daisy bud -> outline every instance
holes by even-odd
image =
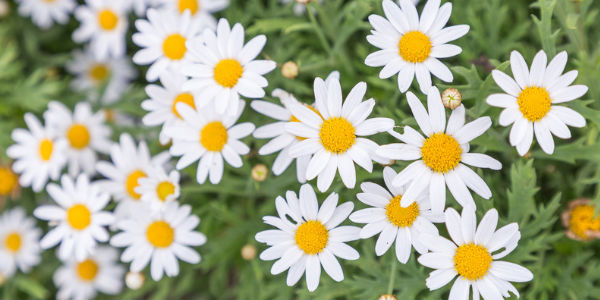
[[[397,299],[394,295],[388,294],[384,294],[382,295],[377,299],[380,300],[397,300]]]
[[[282,67],[282,75],[286,78],[290,79],[294,79],[298,75],[299,71],[297,64],[292,61],[287,61],[289,62],[284,63]]]
[[[255,181],[259,182],[263,182],[266,178],[268,174],[268,168],[263,164],[258,164],[253,167],[251,172],[251,176]]]
[[[3,274],[1,272],[0,275],[0,286],[2,286],[5,282],[5,278]]]
[[[442,102],[445,107],[453,110],[454,109],[460,105],[462,101],[462,96],[460,92],[457,89],[453,88],[449,88],[445,90],[444,90],[441,96],[442,98]]]
[[[0,0],[0,17],[4,17],[8,15],[10,11],[10,7],[7,1],[3,0]]]
[[[257,251],[256,247],[250,244],[247,244],[241,248],[241,254],[242,258],[248,261],[252,260],[256,257]]]
[[[296,0],[297,3],[306,5],[312,0]]]
[[[129,289],[136,290],[142,287],[144,283],[145,279],[144,275],[139,272],[131,272],[131,271],[127,273],[125,278],[126,284]]]
[[[571,201],[568,205],[568,209],[562,213],[561,218],[563,224],[567,229],[566,236],[571,239],[581,241],[590,241],[600,238],[600,216],[595,216],[595,207],[589,199],[582,198]]]

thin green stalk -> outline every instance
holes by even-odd
[[[331,53],[332,49],[316,19],[313,10],[313,5],[312,3],[308,5],[306,10],[309,17],[310,21],[319,40],[322,45],[322,47],[326,50],[329,55],[331,55]]]
[[[392,294],[394,285],[396,271],[397,261],[396,257],[393,257],[393,260],[390,274],[390,278],[388,284],[387,293],[385,294]]]

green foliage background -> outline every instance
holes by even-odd
[[[596,242],[583,243],[566,239],[559,217],[569,200],[579,197],[591,198],[600,207],[600,148],[598,141],[600,115],[600,32],[597,21],[600,11],[600,0],[453,0],[451,24],[470,24],[470,32],[456,42],[464,50],[460,56],[444,60],[456,76],[452,85],[434,81],[440,88],[455,87],[461,91],[469,120],[489,114],[494,121],[492,128],[473,142],[474,151],[487,153],[503,162],[502,171],[478,170],[493,191],[493,198],[489,201],[476,197],[478,217],[494,206],[500,213],[499,226],[512,222],[519,222],[522,237],[519,246],[506,260],[522,264],[534,273],[534,281],[516,285],[523,299],[600,299],[600,245]],[[375,238],[349,243],[362,254],[358,261],[342,261],[346,280],[338,284],[323,274],[317,292],[308,293],[303,279],[296,287],[286,287],[284,274],[274,276],[269,273],[272,262],[241,259],[240,250],[247,243],[262,251],[265,247],[254,242],[256,232],[266,229],[261,217],[275,213],[274,198],[286,191],[299,189],[293,166],[280,177],[270,176],[260,184],[250,177],[251,167],[261,162],[271,167],[274,156],[260,157],[255,152],[265,141],[246,138],[253,150],[245,159],[241,169],[226,168],[224,177],[220,185],[198,184],[194,181],[195,165],[184,170],[181,203],[190,203],[201,220],[199,229],[208,236],[208,243],[198,249],[204,259],[197,265],[181,264],[180,276],[153,282],[147,273],[145,286],[138,290],[125,289],[121,295],[101,298],[201,299],[375,299],[385,293],[393,293],[400,299],[437,299],[447,296],[450,285],[433,292],[426,290],[425,279],[430,271],[417,263],[414,254],[406,265],[398,264],[392,250],[380,258],[374,255]],[[218,15],[243,24],[249,37],[265,33],[269,39],[262,56],[275,60],[279,66],[290,59],[300,66],[300,76],[294,80],[283,78],[280,67],[268,75],[267,95],[275,88],[287,89],[304,102],[313,103],[312,82],[317,75],[323,77],[333,70],[340,70],[343,88],[346,92],[359,81],[367,81],[367,95],[378,101],[373,115],[393,118],[397,125],[416,125],[403,95],[397,89],[396,78],[384,80],[378,78],[379,69],[364,66],[364,58],[376,49],[365,41],[370,27],[366,17],[373,13],[382,15],[381,0],[326,0],[321,4],[311,2],[307,15],[297,16],[292,13],[293,4],[281,5],[278,0],[231,0],[230,7]],[[500,91],[490,76],[490,69],[494,67],[510,73],[507,60],[512,50],[521,51],[529,63],[539,49],[544,49],[550,58],[563,49],[570,53],[567,68],[579,70],[577,82],[591,88],[583,98],[566,104],[587,118],[587,127],[580,129],[571,128],[574,138],[558,141],[554,155],[545,155],[535,143],[528,158],[520,157],[508,143],[508,129],[497,125],[499,110],[484,103],[487,95]],[[56,25],[46,31],[39,30],[29,19],[17,16],[15,3],[10,2],[11,12],[0,19],[0,143],[2,161],[8,162],[4,150],[11,144],[10,133],[14,128],[24,126],[22,115],[29,110],[40,117],[50,99],[57,99],[71,105],[87,97],[68,88],[71,77],[64,68],[73,49],[81,47],[70,40],[71,32],[79,25],[73,18],[68,25]],[[53,299],[56,291],[51,278],[60,263],[53,250],[44,251],[42,263],[29,274],[19,274],[0,285],[0,298],[5,299]],[[114,127],[114,141],[120,132],[130,132],[148,141],[154,153],[165,150],[157,141],[158,128],[144,128],[139,121],[144,114],[139,105],[145,97],[143,79],[137,79],[114,108],[138,118],[136,127]],[[36,194],[25,188],[20,198],[6,203],[5,208],[22,205],[29,213],[48,196],[44,193]],[[329,192],[339,192],[341,201],[353,201],[357,209],[364,207],[355,197],[359,189],[347,190],[338,177]],[[368,180],[382,183],[381,166],[376,166],[372,175],[359,168],[357,182]],[[272,121],[247,108],[241,119],[261,125]],[[374,138],[380,143],[395,142],[391,135],[381,134]],[[131,56],[138,49],[128,40],[128,52]],[[393,167],[397,172],[407,165],[398,161]],[[415,83],[412,90],[424,101]],[[457,207],[448,192],[448,205]],[[131,16],[128,38],[133,33]]]

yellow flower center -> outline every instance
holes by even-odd
[[[398,227],[410,227],[419,215],[420,213],[418,205],[416,201],[407,207],[401,207],[401,201],[402,195],[397,195],[399,196],[394,197],[386,207],[386,215],[389,221],[393,224]]]
[[[482,246],[472,243],[465,244],[458,247],[454,256],[454,262],[455,268],[458,274],[467,280],[474,281],[482,278],[488,271],[492,261],[492,257],[486,248]]]
[[[217,152],[222,150],[228,139],[228,135],[226,127],[222,123],[218,121],[214,121],[206,124],[200,133],[200,141],[203,147],[210,151]]]
[[[310,105],[302,104],[304,105],[308,108],[314,112],[322,119],[323,119],[322,115],[320,113],[317,109]],[[293,114],[290,118],[289,122],[300,122],[299,118],[298,120]],[[302,137],[295,136],[299,140],[306,140],[306,138]]]
[[[130,197],[136,200],[140,199],[141,195],[135,192],[135,187],[136,189],[139,185],[138,180],[141,178],[147,177],[146,173],[140,170],[136,170],[132,172],[127,176],[125,184],[126,190]]]
[[[42,160],[45,161],[49,161],[52,155],[53,151],[53,142],[48,139],[44,139],[40,142],[39,147],[39,154]]]
[[[244,70],[241,64],[237,60],[233,59],[223,59],[215,66],[214,71],[214,78],[217,83],[224,87],[231,88],[235,86],[242,75]]]
[[[579,237],[583,239],[589,239],[585,232],[589,230],[596,231],[600,230],[600,216],[595,217],[594,210],[594,206],[590,205],[579,205],[575,206],[571,212],[569,224],[570,229]]]
[[[94,81],[99,82],[104,81],[107,77],[109,73],[109,69],[107,65],[103,64],[93,64],[90,68],[88,72],[89,75]]]
[[[11,252],[16,253],[21,247],[22,241],[21,236],[16,232],[14,232],[7,235],[4,242],[5,246],[5,248],[9,250]]]
[[[427,138],[421,148],[421,153],[424,163],[432,170],[439,173],[445,173],[454,169],[459,163],[461,159],[462,150],[459,144],[455,138],[444,133],[436,133]]]
[[[175,115],[180,119],[182,119],[181,115],[177,112],[176,105],[179,103],[184,103],[193,108],[194,109],[196,109],[193,95],[189,93],[180,93],[174,100],[172,106],[172,110]]]
[[[76,204],[72,206],[67,210],[67,220],[72,228],[78,230],[82,230],[89,226],[91,222],[91,213],[89,209],[85,205],[81,204]]]
[[[185,44],[186,38],[179,34],[171,34],[164,40],[162,45],[164,54],[166,57],[172,60],[179,60],[183,58],[185,54],[187,49]]]
[[[104,9],[98,13],[98,22],[101,28],[106,31],[110,31],[116,28],[118,22],[118,18],[116,14],[112,11],[108,9]]]
[[[521,112],[525,118],[532,122],[538,121],[544,117],[549,111],[551,107],[551,101],[550,96],[547,90],[543,87],[530,86],[522,90],[517,100],[518,105]]]
[[[77,124],[72,125],[69,129],[67,133],[67,137],[72,147],[78,149],[82,149],[89,145],[90,138],[90,134],[86,126],[82,124],[77,123]]]
[[[157,194],[159,198],[162,202],[165,202],[167,197],[175,192],[175,187],[172,183],[167,181],[164,181],[159,183],[156,189]]]
[[[0,167],[0,196],[6,196],[12,193],[13,191],[17,186],[18,182],[18,178],[16,174],[8,167]]]
[[[193,15],[197,12],[197,11],[199,8],[199,4],[197,0],[179,0],[178,3],[178,9],[180,13],[186,12],[184,11],[186,10],[190,10],[192,16]]]
[[[327,228],[319,221],[307,221],[299,226],[295,234],[295,240],[299,248],[307,254],[313,255],[319,253],[326,247],[329,237]]]
[[[76,269],[78,275],[81,280],[86,281],[92,281],[96,276],[99,268],[97,263],[91,259],[87,259],[77,264]]]
[[[398,44],[399,52],[400,56],[406,61],[414,63],[421,63],[425,61],[429,56],[431,52],[432,46],[431,41],[428,36],[420,31],[410,31],[402,36]]]
[[[323,147],[330,152],[340,154],[345,152],[356,142],[355,129],[353,125],[343,117],[334,117],[323,121],[319,135]]]
[[[167,223],[163,221],[155,221],[148,226],[146,232],[146,236],[148,240],[154,247],[161,248],[165,248],[171,245],[174,239],[174,231],[172,227]]]

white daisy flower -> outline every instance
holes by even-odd
[[[206,25],[202,23],[200,19],[191,19],[190,12],[187,11],[181,15],[176,14],[163,10],[149,9],[147,13],[148,20],[142,19],[136,21],[135,24],[138,32],[132,35],[133,42],[141,48],[133,57],[134,64],[145,65],[151,64],[146,74],[146,79],[151,82],[156,80],[167,70],[179,70],[181,66],[189,63],[189,56],[186,46],[186,41],[199,35]]]
[[[578,75],[576,70],[562,74],[567,62],[567,52],[563,51],[557,55],[547,65],[547,55],[542,49],[535,55],[530,70],[521,54],[515,50],[511,54],[510,63],[514,79],[499,70],[492,70],[492,75],[495,81],[506,94],[491,94],[486,101],[489,105],[504,108],[499,118],[499,125],[508,126],[514,123],[511,129],[509,139],[511,145],[516,147],[519,155],[524,156],[529,150],[533,140],[534,132],[537,141],[544,152],[552,155],[555,146],[552,135],[565,139],[571,138],[571,133],[567,126],[578,127],[584,127],[586,123],[585,118],[572,109],[564,106],[556,105],[574,100],[582,96],[588,91],[588,87],[584,85],[571,85]]]
[[[139,185],[135,188],[135,192],[141,195],[141,201],[148,203],[153,210],[164,209],[166,204],[175,201],[180,196],[180,187],[179,183],[180,177],[180,173],[174,170],[167,175],[166,171],[160,166],[152,166],[147,177],[140,178],[138,181]]]
[[[110,244],[116,247],[127,247],[121,256],[122,261],[131,263],[131,271],[136,272],[142,271],[146,265],[150,262],[151,276],[156,281],[160,280],[164,272],[169,278],[178,275],[179,271],[178,259],[193,264],[197,264],[201,258],[199,254],[190,247],[203,245],[206,241],[206,237],[201,233],[194,230],[198,225],[200,220],[197,216],[190,214],[192,208],[188,205],[179,206],[175,201],[166,204],[165,210],[152,213],[143,210],[135,211],[132,219],[124,220],[116,224],[122,231],[111,238]]]
[[[338,206],[338,193],[332,193],[326,198],[320,208],[313,188],[309,184],[305,184],[300,187],[299,200],[294,191],[287,191],[285,199],[279,195],[275,202],[279,217],[267,216],[263,217],[264,222],[277,228],[260,232],[256,234],[255,238],[258,242],[265,243],[270,247],[260,254],[260,260],[277,260],[270,270],[274,276],[288,269],[287,286],[295,285],[305,272],[308,290],[313,291],[318,287],[321,273],[321,266],[332,279],[338,282],[344,280],[344,275],[336,256],[348,260],[355,260],[359,258],[359,253],[345,243],[359,239],[360,228],[353,226],[339,226],[348,216],[352,211],[354,206],[352,202],[346,202]]]
[[[19,174],[19,184],[24,187],[32,187],[33,191],[40,192],[46,185],[48,179],[57,180],[66,162],[65,154],[67,145],[65,140],[57,140],[55,132],[43,126],[37,118],[31,113],[25,113],[24,119],[29,131],[21,128],[14,129],[10,137],[17,143],[7,148],[7,155],[15,160],[12,166],[13,170]]]
[[[367,223],[360,231],[360,238],[365,239],[380,233],[375,249],[377,255],[380,256],[387,252],[395,240],[395,251],[397,259],[402,263],[406,263],[411,256],[411,246],[421,254],[426,253],[428,249],[417,239],[422,232],[438,235],[438,231],[432,222],[444,222],[443,214],[432,214],[428,198],[423,194],[414,202],[406,208],[401,205],[404,188],[392,185],[393,180],[397,174],[389,166],[383,169],[383,176],[387,189],[377,184],[370,182],[365,182],[361,184],[362,193],[357,194],[358,199],[371,207],[356,211],[350,215],[350,220],[356,223]]]
[[[75,107],[74,112],[72,112],[63,104],[57,101],[53,101],[48,104],[48,110],[44,113],[44,117],[47,127],[57,132],[58,138],[65,140],[68,146],[65,152],[68,159],[68,168],[69,174],[73,177],[77,176],[81,170],[91,177],[95,172],[95,165],[97,160],[97,156],[96,152],[107,153],[112,145],[110,138],[111,129],[104,123],[106,115],[102,112],[93,113],[90,104],[86,102],[79,102]]]
[[[407,100],[416,121],[426,138],[409,126],[404,126],[404,134],[399,134],[391,130],[388,132],[400,140],[405,144],[391,144],[382,146],[376,151],[379,155],[394,160],[416,160],[399,173],[393,181],[394,186],[406,186],[402,206],[406,207],[412,204],[422,191],[429,191],[432,211],[437,214],[442,213],[445,207],[447,186],[453,196],[463,207],[470,205],[475,206],[472,196],[468,189],[472,190],[485,199],[489,199],[492,195],[490,189],[480,176],[464,164],[482,168],[489,168],[495,170],[501,169],[501,163],[488,155],[477,153],[469,153],[469,142],[484,133],[491,125],[491,119],[487,117],[481,117],[465,125],[465,109],[462,104],[452,111],[451,115],[446,125],[446,114],[439,91],[436,87],[431,87],[427,97],[428,112],[417,97],[411,92],[407,92]]]
[[[306,174],[306,179],[311,180],[318,176],[317,183],[318,189],[322,192],[329,188],[338,169],[344,185],[349,188],[353,188],[356,181],[355,163],[371,173],[373,167],[372,160],[387,164],[387,160],[376,155],[375,150],[379,147],[376,143],[364,137],[389,130],[393,127],[394,121],[388,118],[375,118],[367,119],[374,107],[375,99],[362,100],[366,92],[367,86],[364,82],[358,83],[347,96],[343,104],[342,92],[339,80],[335,79],[326,83],[320,78],[316,78],[314,83],[316,112],[304,105],[298,103],[290,102],[288,106],[291,112],[300,122],[287,122],[286,129],[289,133],[306,139],[292,146],[289,151],[290,157],[297,157],[314,154],[307,167]]]
[[[73,33],[72,37],[75,42],[80,43],[90,41],[90,48],[97,59],[103,60],[112,57],[122,57],[125,53],[126,48],[125,37],[127,29],[127,12],[129,1],[115,0],[86,0],[85,4],[76,8],[74,16],[82,24]]]
[[[374,29],[367,39],[373,46],[383,49],[369,55],[365,60],[365,64],[372,67],[384,66],[379,75],[383,79],[398,74],[398,84],[400,92],[406,92],[416,76],[421,91],[426,94],[432,85],[431,74],[446,82],[450,82],[454,79],[451,71],[438,59],[455,56],[462,52],[461,48],[455,45],[447,43],[463,36],[469,31],[469,25],[457,25],[444,28],[448,21],[452,10],[452,5],[449,1],[440,7],[440,0],[428,0],[425,5],[420,17],[415,6],[410,0],[400,0],[400,6],[389,0],[383,0],[383,8],[386,18],[378,15],[369,15],[369,20]]]
[[[181,116],[176,109],[177,103],[183,103],[193,108],[197,107],[196,103],[201,101],[201,90],[188,91],[184,91],[182,87],[183,83],[187,78],[177,72],[166,71],[159,76],[162,86],[153,84],[148,85],[145,89],[146,93],[150,98],[142,102],[142,108],[148,112],[142,120],[145,126],[154,126],[163,125],[159,135],[159,140],[162,145],[168,144],[169,138],[166,134],[165,128],[174,124],[177,120],[181,120]]]
[[[73,60],[67,63],[66,67],[69,72],[75,76],[71,83],[72,88],[79,91],[89,91],[90,100],[98,100],[103,104],[110,104],[120,99],[123,93],[129,86],[130,81],[134,79],[138,74],[127,57],[113,58],[109,58],[102,60],[97,60],[89,47],[85,47],[83,51],[79,50],[75,50],[73,54]],[[101,88],[104,88],[101,95]]]
[[[162,166],[169,158],[168,152],[164,152],[153,157],[152,158],[145,142],[141,141],[137,147],[132,137],[128,134],[122,134],[120,137],[120,143],[112,146],[110,152],[112,162],[99,161],[96,165],[97,171],[107,179],[97,181],[103,190],[109,193],[114,197],[118,204],[115,210],[115,214],[118,220],[129,217],[135,211],[143,208],[146,205],[140,201],[142,195],[135,191],[139,184],[139,179],[147,177],[151,172],[151,166]]]
[[[39,264],[41,260],[40,255],[41,250],[39,243],[41,230],[35,226],[35,222],[32,218],[28,218],[24,210],[20,207],[16,207],[11,210],[5,211],[0,217],[0,275],[6,277],[10,277],[16,272],[17,268],[21,271],[25,273],[29,272],[33,266]]]
[[[185,11],[190,11],[192,18],[197,19],[197,18],[202,19],[202,23],[206,24],[213,29],[216,25],[216,21],[211,15],[226,8],[229,4],[229,0],[157,0],[159,6],[170,12],[181,15],[185,13]]]
[[[292,115],[286,104],[290,102],[299,102],[292,94],[280,89],[275,89],[272,93],[272,97],[278,97],[283,105],[281,106],[262,100],[255,100],[251,102],[251,106],[255,111],[279,121],[262,126],[256,129],[252,135],[256,138],[271,138],[273,139],[260,148],[258,153],[261,155],[268,155],[280,151],[273,164],[273,173],[278,176],[285,171],[292,162],[295,159],[288,154],[291,147],[300,141],[305,139],[286,132],[285,125],[288,122],[300,122],[297,118]],[[303,184],[306,180],[305,176],[307,167],[312,155],[304,155],[296,158],[297,180]],[[339,80],[339,72],[335,71],[330,73],[326,80],[326,84],[331,80]],[[314,104],[306,107],[314,110]]]
[[[64,24],[69,21],[69,16],[73,11],[76,5],[75,0],[54,0],[50,1],[44,0],[17,0],[19,6],[18,9],[19,14],[23,16],[31,16],[33,23],[43,29],[48,29],[55,23]]]
[[[58,205],[42,205],[36,208],[33,213],[37,218],[55,223],[56,227],[52,228],[42,239],[40,244],[43,249],[48,249],[60,243],[58,254],[59,258],[65,260],[73,256],[79,261],[83,261],[88,255],[93,254],[97,243],[108,241],[109,235],[105,227],[112,224],[114,220],[113,214],[103,210],[110,200],[109,194],[103,192],[97,184],[89,182],[87,175],[81,173],[75,181],[68,175],[61,176],[61,186],[53,183],[48,184],[47,192]]]
[[[53,280],[58,289],[56,298],[60,300],[65,299],[72,299],[79,300],[92,299],[96,297],[98,291],[102,293],[114,295],[120,293],[123,286],[125,269],[117,263],[118,255],[118,251],[113,248],[103,246],[97,248],[94,255],[88,257],[82,261],[78,261],[72,258],[67,259],[61,267],[54,273]]]
[[[417,260],[424,266],[434,269],[426,280],[427,287],[431,290],[435,290],[447,284],[458,275],[450,291],[449,299],[468,299],[470,286],[473,290],[472,299],[480,299],[480,295],[486,300],[492,300],[510,297],[509,292],[519,297],[519,293],[510,282],[526,282],[533,279],[533,274],[527,269],[514,263],[499,260],[513,251],[516,247],[521,236],[516,222],[509,224],[496,230],[498,214],[495,209],[488,210],[477,227],[476,222],[476,216],[473,207],[464,207],[461,217],[453,208],[448,208],[445,214],[446,226],[452,241],[438,235],[422,234],[419,240],[432,251],[422,255]]]
[[[190,59],[193,63],[181,67],[183,74],[192,77],[182,87],[187,90],[201,90],[201,102],[197,104],[201,107],[214,102],[218,114],[226,111],[231,115],[236,115],[240,100],[240,95],[249,98],[261,98],[265,96],[263,88],[267,86],[269,82],[262,76],[276,68],[275,62],[268,60],[256,60],[266,42],[266,37],[262,35],[257,36],[244,45],[244,28],[238,22],[231,29],[227,19],[221,19],[218,24],[216,33],[210,29],[205,29],[201,37],[190,40],[185,44],[190,54]]]
[[[235,124],[243,110],[244,102],[238,102],[239,107],[235,116],[226,112],[221,114],[215,112],[213,104],[200,110],[194,109],[183,103],[177,104],[176,108],[183,120],[165,129],[168,136],[172,138],[172,145],[169,151],[172,156],[181,156],[176,166],[177,169],[183,169],[198,160],[197,179],[198,183],[204,183],[208,176],[212,185],[220,182],[224,170],[223,159],[234,168],[239,168],[244,164],[240,156],[249,153],[249,147],[239,140],[251,134],[256,126],[250,122]]]

